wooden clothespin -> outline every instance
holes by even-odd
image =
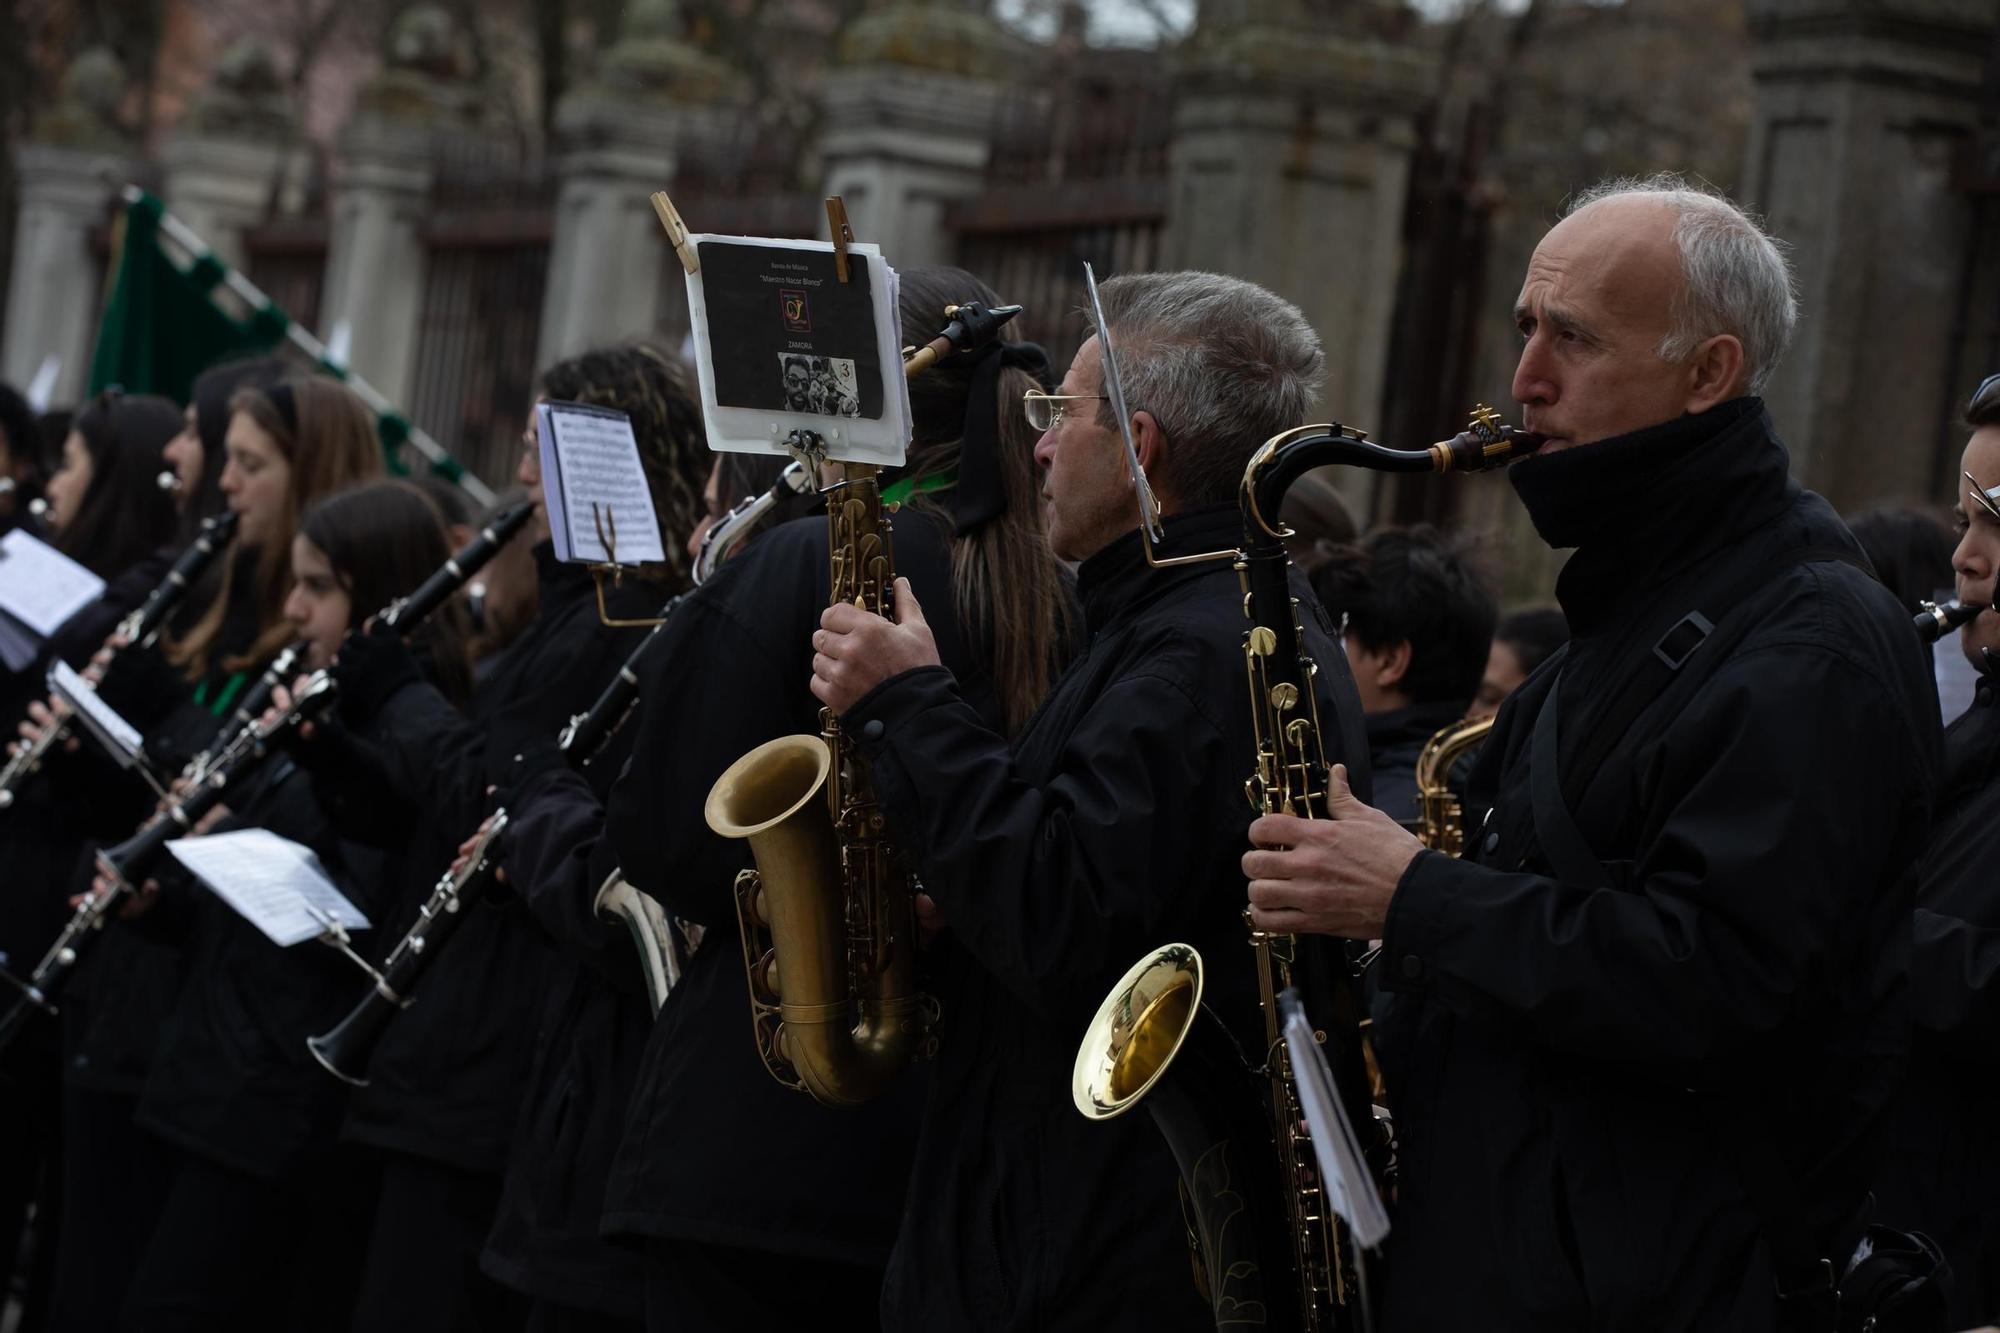
[[[850,272],[848,248],[854,239],[843,201],[840,196],[828,196],[825,201],[830,236],[833,244],[837,278],[843,285],[850,281]]]
[[[651,201],[670,242],[681,260],[686,273],[692,275],[699,271],[696,248],[690,239],[689,229],[675,208],[666,192],[660,191],[651,195]]]

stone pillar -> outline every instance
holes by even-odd
[[[1755,110],[1742,194],[1790,246],[1798,279],[1801,316],[1793,347],[1764,392],[1800,477],[1840,507],[1896,500],[1940,501],[1951,487],[1960,435],[1949,423],[1954,404],[1971,386],[1954,384],[1951,343],[1972,209],[1952,185],[1954,154],[1976,124],[1981,77],[2000,17],[1985,0],[1750,0]]]
[[[730,67],[680,41],[672,4],[652,0],[632,6],[620,42],[608,52],[597,78],[562,100],[556,119],[557,198],[537,357],[538,366],[608,343],[647,336],[656,328],[664,268],[673,258],[649,199],[653,191],[671,189],[682,144],[721,141],[727,130],[725,102],[738,80]]]
[[[60,99],[43,118],[37,142],[20,145],[15,156],[19,201],[0,355],[0,379],[24,388],[49,354],[60,358],[61,369],[50,399],[56,405],[76,403],[85,391],[104,292],[104,272],[91,250],[91,232],[110,218],[117,192],[135,173],[128,140],[117,122],[117,109],[125,91],[124,71],[107,50],[82,52],[65,75]]]
[[[50,400],[57,405],[76,403],[86,390],[104,291],[104,271],[91,250],[91,232],[109,219],[118,188],[129,176],[130,164],[122,158],[38,144],[24,144],[15,159],[20,201],[6,306],[4,353],[0,353],[0,379],[24,388],[49,354],[61,358],[61,369]]]
[[[1022,65],[1024,45],[980,8],[918,1],[882,7],[857,19],[842,36],[837,65],[828,71],[822,90],[825,129],[821,142],[824,194],[842,196],[857,240],[879,244],[892,265],[900,268],[957,262],[955,240],[944,223],[947,204],[982,189],[993,115],[1004,86],[994,78]]]
[[[273,202],[283,189],[294,125],[281,81],[267,53],[254,39],[245,37],[225,51],[216,64],[214,79],[162,155],[165,174],[163,197],[167,208],[196,232],[225,263],[242,270],[247,264],[243,234],[270,216]]]
[[[1415,114],[1435,92],[1432,57],[1397,41],[1381,14],[1361,12],[1341,28],[1306,19],[1281,0],[1234,0],[1229,13],[1210,7],[1181,52],[1163,268],[1207,269],[1254,280],[1297,304],[1323,340],[1327,364],[1321,401],[1325,414],[1365,429],[1378,429],[1398,272],[1405,193],[1416,137]]]
[[[427,143],[419,128],[365,115],[344,136],[341,154],[334,167],[330,205],[329,248],[320,319],[324,332],[346,320],[352,331],[349,367],[394,403],[406,402],[412,381],[427,265],[420,230],[432,179]]]

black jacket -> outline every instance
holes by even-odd
[[[590,863],[604,827],[604,810],[587,777],[564,766],[533,775],[503,796],[511,819],[500,856],[513,890],[555,945],[535,1034],[527,1086],[507,1162],[501,1202],[480,1260],[485,1270],[509,1286],[567,1307],[638,1320],[645,1309],[642,1252],[599,1235],[607,1182],[653,1018],[633,943],[622,925],[598,918],[591,907],[601,882],[590,877]],[[614,772],[630,744],[608,747],[591,767]]]
[[[281,949],[182,870],[162,892],[181,895],[189,923],[186,941],[187,975],[141,1101],[138,1123],[192,1154],[271,1182],[295,1181],[334,1150],[348,1087],[327,1074],[307,1051],[306,1038],[335,1026],[371,983],[353,963],[316,941]],[[312,848],[335,883],[375,926],[355,935],[353,948],[364,957],[380,958],[396,885],[388,855],[338,837],[306,777],[287,754],[266,762],[255,786],[214,831],[259,826]],[[396,729],[399,711],[393,698],[377,720],[384,729]]]
[[[701,811],[714,778],[750,748],[784,734],[819,731],[818,702],[810,692],[811,635],[829,599],[826,521],[807,517],[765,533],[686,600],[648,659],[633,756],[609,803],[607,834],[591,879],[621,863],[632,883],[709,932],[650,1034],[606,1200],[605,1229],[863,1265],[884,1263],[896,1228],[930,1067],[915,1062],[880,1100],[836,1112],[776,1083],[755,1052],[732,885],[736,872],[752,864],[746,845],[711,834]],[[946,662],[971,672],[973,664],[953,617],[947,528],[921,511],[907,510],[894,519],[896,571],[911,580]],[[982,678],[972,686],[977,706],[997,716]]]
[[[1070,1102],[1071,1067],[1088,1020],[1123,972],[1149,950],[1176,940],[1196,944],[1208,964],[1204,1002],[1255,1050],[1263,1037],[1249,966],[1241,866],[1251,814],[1243,789],[1256,753],[1244,677],[1242,588],[1229,560],[1153,571],[1144,561],[1135,531],[1084,562],[1078,574],[1089,644],[1012,747],[968,707],[947,670],[924,668],[887,681],[848,713],[875,772],[879,797],[944,915],[957,964],[940,997],[945,1016],[933,1092],[882,1304],[886,1326],[898,1329],[1212,1328],[1213,1318],[1190,1284],[1174,1160],[1145,1114],[1092,1124]],[[1333,720],[1329,759],[1350,764],[1366,789],[1360,708],[1337,641],[1296,572],[1292,584],[1308,611],[1306,648],[1320,664],[1321,717]],[[1235,548],[1242,534],[1235,510],[1209,510],[1167,520],[1165,548],[1172,554]]]
[[[1366,717],[1366,726],[1374,784],[1373,804],[1405,826],[1414,827],[1418,817],[1415,766],[1426,744],[1436,733],[1464,717],[1466,700],[1415,704]]]
[[[476,906],[419,983],[419,999],[390,1025],[369,1066],[370,1083],[352,1097],[346,1133],[355,1141],[473,1171],[498,1174],[516,1118],[551,955],[546,940],[511,899]],[[603,625],[590,572],[556,562],[546,542],[535,550],[542,584],[538,618],[501,656],[462,716],[428,686],[429,708],[387,736],[386,756],[396,788],[422,793],[402,914],[387,923],[388,941],[400,937],[414,917],[416,905],[453,860],[457,846],[493,809],[488,787],[509,783],[517,755],[549,747],[571,714],[589,705],[644,631]],[[613,596],[612,615],[635,618],[656,607],[665,596],[630,581]]]
[[[1856,549],[1829,507],[1788,480],[1786,454],[1755,398],[1634,435],[1515,465],[1514,481],[1544,534],[1583,532],[1558,587],[1573,646],[1508,700],[1472,777],[1471,803],[1494,811],[1467,861],[1420,853],[1390,905],[1379,977],[1393,997],[1376,1026],[1399,1128],[1401,1172],[1384,1325],[1399,1330],[1770,1330],[1774,1321],[1773,1266],[1735,1154],[1773,1161],[1794,1181],[1819,1251],[1845,1260],[1905,1045],[1904,961],[1912,867],[1933,801],[1938,735],[1935,695],[1905,613],[1862,569],[1797,553]],[[1686,658],[1678,715],[1642,714],[1593,774],[1561,772],[1576,826],[1616,879],[1610,887],[1559,882],[1532,832],[1530,733],[1560,668],[1560,770],[1604,721],[1675,615],[1720,565],[1757,589],[1748,637]]]
[[[1953,1269],[1951,1328],[1989,1324],[2000,1318],[2000,1126],[1994,1115],[2000,1100],[2000,874],[1996,874],[1996,831],[2000,831],[2000,710],[1991,676],[1981,676],[1972,706],[1945,734],[1945,784],[1939,814],[1920,872],[1911,959],[1912,1061],[1894,1109],[1889,1148],[1875,1189],[1884,1219],[1892,1225],[1922,1230],[1940,1242]]]

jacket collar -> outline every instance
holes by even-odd
[[[1588,636],[1623,621],[1625,610],[1644,603],[1644,595],[1780,517],[1800,494],[1789,476],[1789,458],[1759,398],[1740,398],[1703,413],[1542,458],[1527,458],[1510,470],[1510,478],[1545,535],[1578,548],[1557,579],[1557,595],[1575,636]]]
[[[1134,610],[1172,588],[1202,575],[1233,567],[1230,561],[1218,560],[1157,570],[1147,562],[1141,531],[1134,528],[1082,562],[1078,569],[1078,591],[1088,628],[1095,633],[1129,610]],[[1214,505],[1163,518],[1158,556],[1172,556],[1238,549],[1242,539],[1242,520],[1234,505]]]
[[[1468,701],[1447,700],[1413,704],[1405,707],[1366,715],[1365,724],[1371,754],[1379,754],[1392,747],[1415,745],[1419,747],[1444,728],[1464,718]]]

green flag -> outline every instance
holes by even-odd
[[[266,352],[284,337],[289,322],[284,313],[268,306],[242,321],[229,316],[209,295],[226,274],[223,265],[212,255],[203,255],[185,272],[162,250],[158,239],[162,204],[148,193],[127,208],[118,274],[103,317],[93,358],[90,385],[92,393],[115,383],[130,392],[160,394],[185,404],[195,377],[214,363],[237,356]]]

